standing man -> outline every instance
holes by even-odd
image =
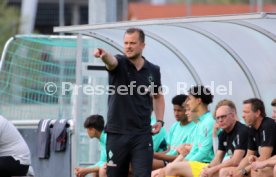
[[[161,89],[161,76],[159,67],[151,63],[142,56],[142,52],[145,46],[145,35],[142,29],[134,28],[126,29],[124,36],[124,55],[118,55],[114,56],[99,48],[94,51],[94,56],[101,59],[105,64],[109,74],[109,82],[111,94],[109,95],[108,106],[109,106],[107,123],[106,127],[107,135],[107,173],[108,177],[127,177],[130,163],[134,177],[150,177],[153,157],[152,138],[151,134],[157,134],[164,123],[163,118],[165,104]],[[150,117],[153,109],[158,123],[150,127]]]

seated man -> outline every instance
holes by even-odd
[[[240,162],[246,153],[248,140],[248,128],[243,124],[238,121],[237,115],[236,108],[233,102],[229,100],[221,100],[217,105],[215,111],[215,118],[218,125],[223,131],[219,134],[219,143],[218,150],[214,158],[208,166],[202,170],[201,175],[203,177],[207,176],[210,177],[214,176],[218,176],[220,169],[231,166],[238,166]],[[230,157],[224,161],[223,160],[227,152]]]
[[[274,121],[270,118],[266,117],[265,108],[263,103],[260,99],[256,98],[251,98],[243,102],[243,118],[249,127],[248,147],[246,155],[240,163],[238,167],[231,167],[220,170],[220,176],[223,177],[231,176],[236,177],[249,176],[260,177],[265,170],[265,177],[272,176],[272,167],[268,167],[263,170],[251,170],[251,166],[250,162],[255,161],[257,162],[265,160],[269,158],[273,155],[276,155],[276,125]],[[270,168],[271,170],[267,169]]]
[[[168,150],[164,152],[156,153],[154,153],[153,166],[153,170],[158,169],[163,167],[168,163],[173,161],[177,156],[177,149],[176,149],[180,144],[187,143],[187,142],[191,143],[191,139],[192,132],[195,126],[196,125],[192,122],[188,121],[188,120],[185,114],[184,103],[187,97],[186,95],[176,95],[172,100],[173,107],[174,111],[174,115],[177,121],[176,123],[175,123],[171,126],[167,140],[168,144]],[[152,172],[154,173],[158,173],[157,170],[156,172]]]
[[[184,166],[187,164],[186,160],[191,161],[196,161],[200,162],[209,163],[213,158],[214,153],[212,143],[212,131],[214,123],[214,119],[212,115],[208,110],[208,105],[213,101],[213,96],[208,88],[200,85],[193,87],[189,90],[189,95],[186,103],[189,114],[193,114],[195,116],[187,116],[193,118],[193,120],[196,124],[196,128],[194,130],[194,136],[192,145],[191,150],[185,151],[179,155],[175,161],[170,164],[161,172],[159,176],[172,176],[185,175],[187,170]],[[188,146],[184,146],[184,150]]]
[[[104,120],[102,116],[100,115],[91,115],[85,120],[84,124],[84,128],[88,129],[87,130],[87,133],[90,138],[96,138],[99,140],[100,144],[100,149],[101,153],[100,155],[100,159],[97,163],[92,166],[84,168],[80,167],[75,168],[75,173],[77,177],[83,177],[90,173],[94,173],[95,174],[94,176],[98,177],[99,175],[100,168],[106,163],[106,133],[103,131],[104,127]]]
[[[16,128],[15,126],[2,116],[0,116],[0,176],[3,177],[20,176],[24,176],[28,173],[29,166],[31,163],[31,155],[28,146],[23,138]]]

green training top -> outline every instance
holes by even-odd
[[[212,133],[214,122],[215,121],[211,113],[210,112],[206,112],[206,113],[200,116],[198,120],[200,121],[196,123],[196,127],[194,130],[194,137],[192,145],[192,148],[190,152],[185,158],[187,160],[192,161],[196,161],[208,163],[213,159],[214,155],[212,143]]]
[[[107,160],[106,149],[106,142],[107,136],[106,132],[102,131],[99,141],[100,145],[100,157],[99,161],[95,164],[91,166],[88,167],[92,168],[97,167],[101,167],[105,164]]]
[[[159,133],[156,134],[152,136],[153,142],[153,148],[154,152],[161,152],[167,149],[166,135],[166,131],[164,127],[162,127],[159,132]],[[156,121],[155,117],[151,116],[151,125],[153,125],[157,122]]]
[[[168,145],[170,145],[170,150],[165,154],[168,155],[177,155],[177,151],[176,149],[180,144],[187,143],[191,143],[192,139],[193,139],[192,134],[193,131],[195,127],[195,123],[193,122],[191,122],[186,125],[181,125],[181,123],[179,122],[175,122],[170,129],[168,138],[167,139]]]

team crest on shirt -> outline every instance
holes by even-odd
[[[108,153],[108,158],[111,159],[107,162],[107,166],[114,167],[118,166],[117,165],[117,164],[114,163],[113,160],[111,160],[113,156],[113,153],[110,149]]]
[[[149,84],[150,85],[146,88],[145,89],[145,93],[153,93],[154,90],[153,90],[155,87],[154,83],[154,79],[152,75],[150,74],[147,79]]]
[[[227,142],[225,140],[223,143],[224,146],[227,146]]]
[[[148,76],[148,80],[150,83],[153,82],[153,77],[154,76],[150,75]]]
[[[113,154],[111,150],[110,150],[108,154],[109,158],[111,159],[113,156]]]

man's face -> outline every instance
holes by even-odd
[[[272,117],[275,121],[276,123],[276,106],[273,106],[272,109]]]
[[[87,133],[90,138],[94,138],[95,137],[96,129],[94,128],[87,128]]]
[[[248,104],[243,104],[243,114],[242,116],[245,122],[248,126],[254,126],[256,122],[257,117],[257,113],[253,112],[252,110],[252,106],[249,102]]]
[[[197,112],[197,109],[200,103],[198,98],[195,97],[191,95],[189,95],[187,99],[187,103],[186,103],[189,108],[191,112]]]
[[[124,37],[124,50],[125,54],[128,58],[132,60],[132,59],[136,59],[143,54],[142,53],[142,52],[145,46],[145,44],[141,41],[139,39],[139,33],[137,32],[135,32],[130,34],[126,33]]]
[[[219,127],[227,131],[228,130],[229,130],[229,132],[232,127],[235,121],[234,113],[235,114],[228,106],[220,106],[216,111],[216,112],[215,116],[216,115],[215,119],[216,117],[216,122],[218,123]]]
[[[173,105],[174,113],[174,115],[177,121],[181,121],[185,119],[186,119],[185,110],[183,106],[175,105]]]
[[[185,109],[185,113],[189,122],[197,120],[197,118],[196,113],[191,111],[190,107],[187,105],[186,105]]]

